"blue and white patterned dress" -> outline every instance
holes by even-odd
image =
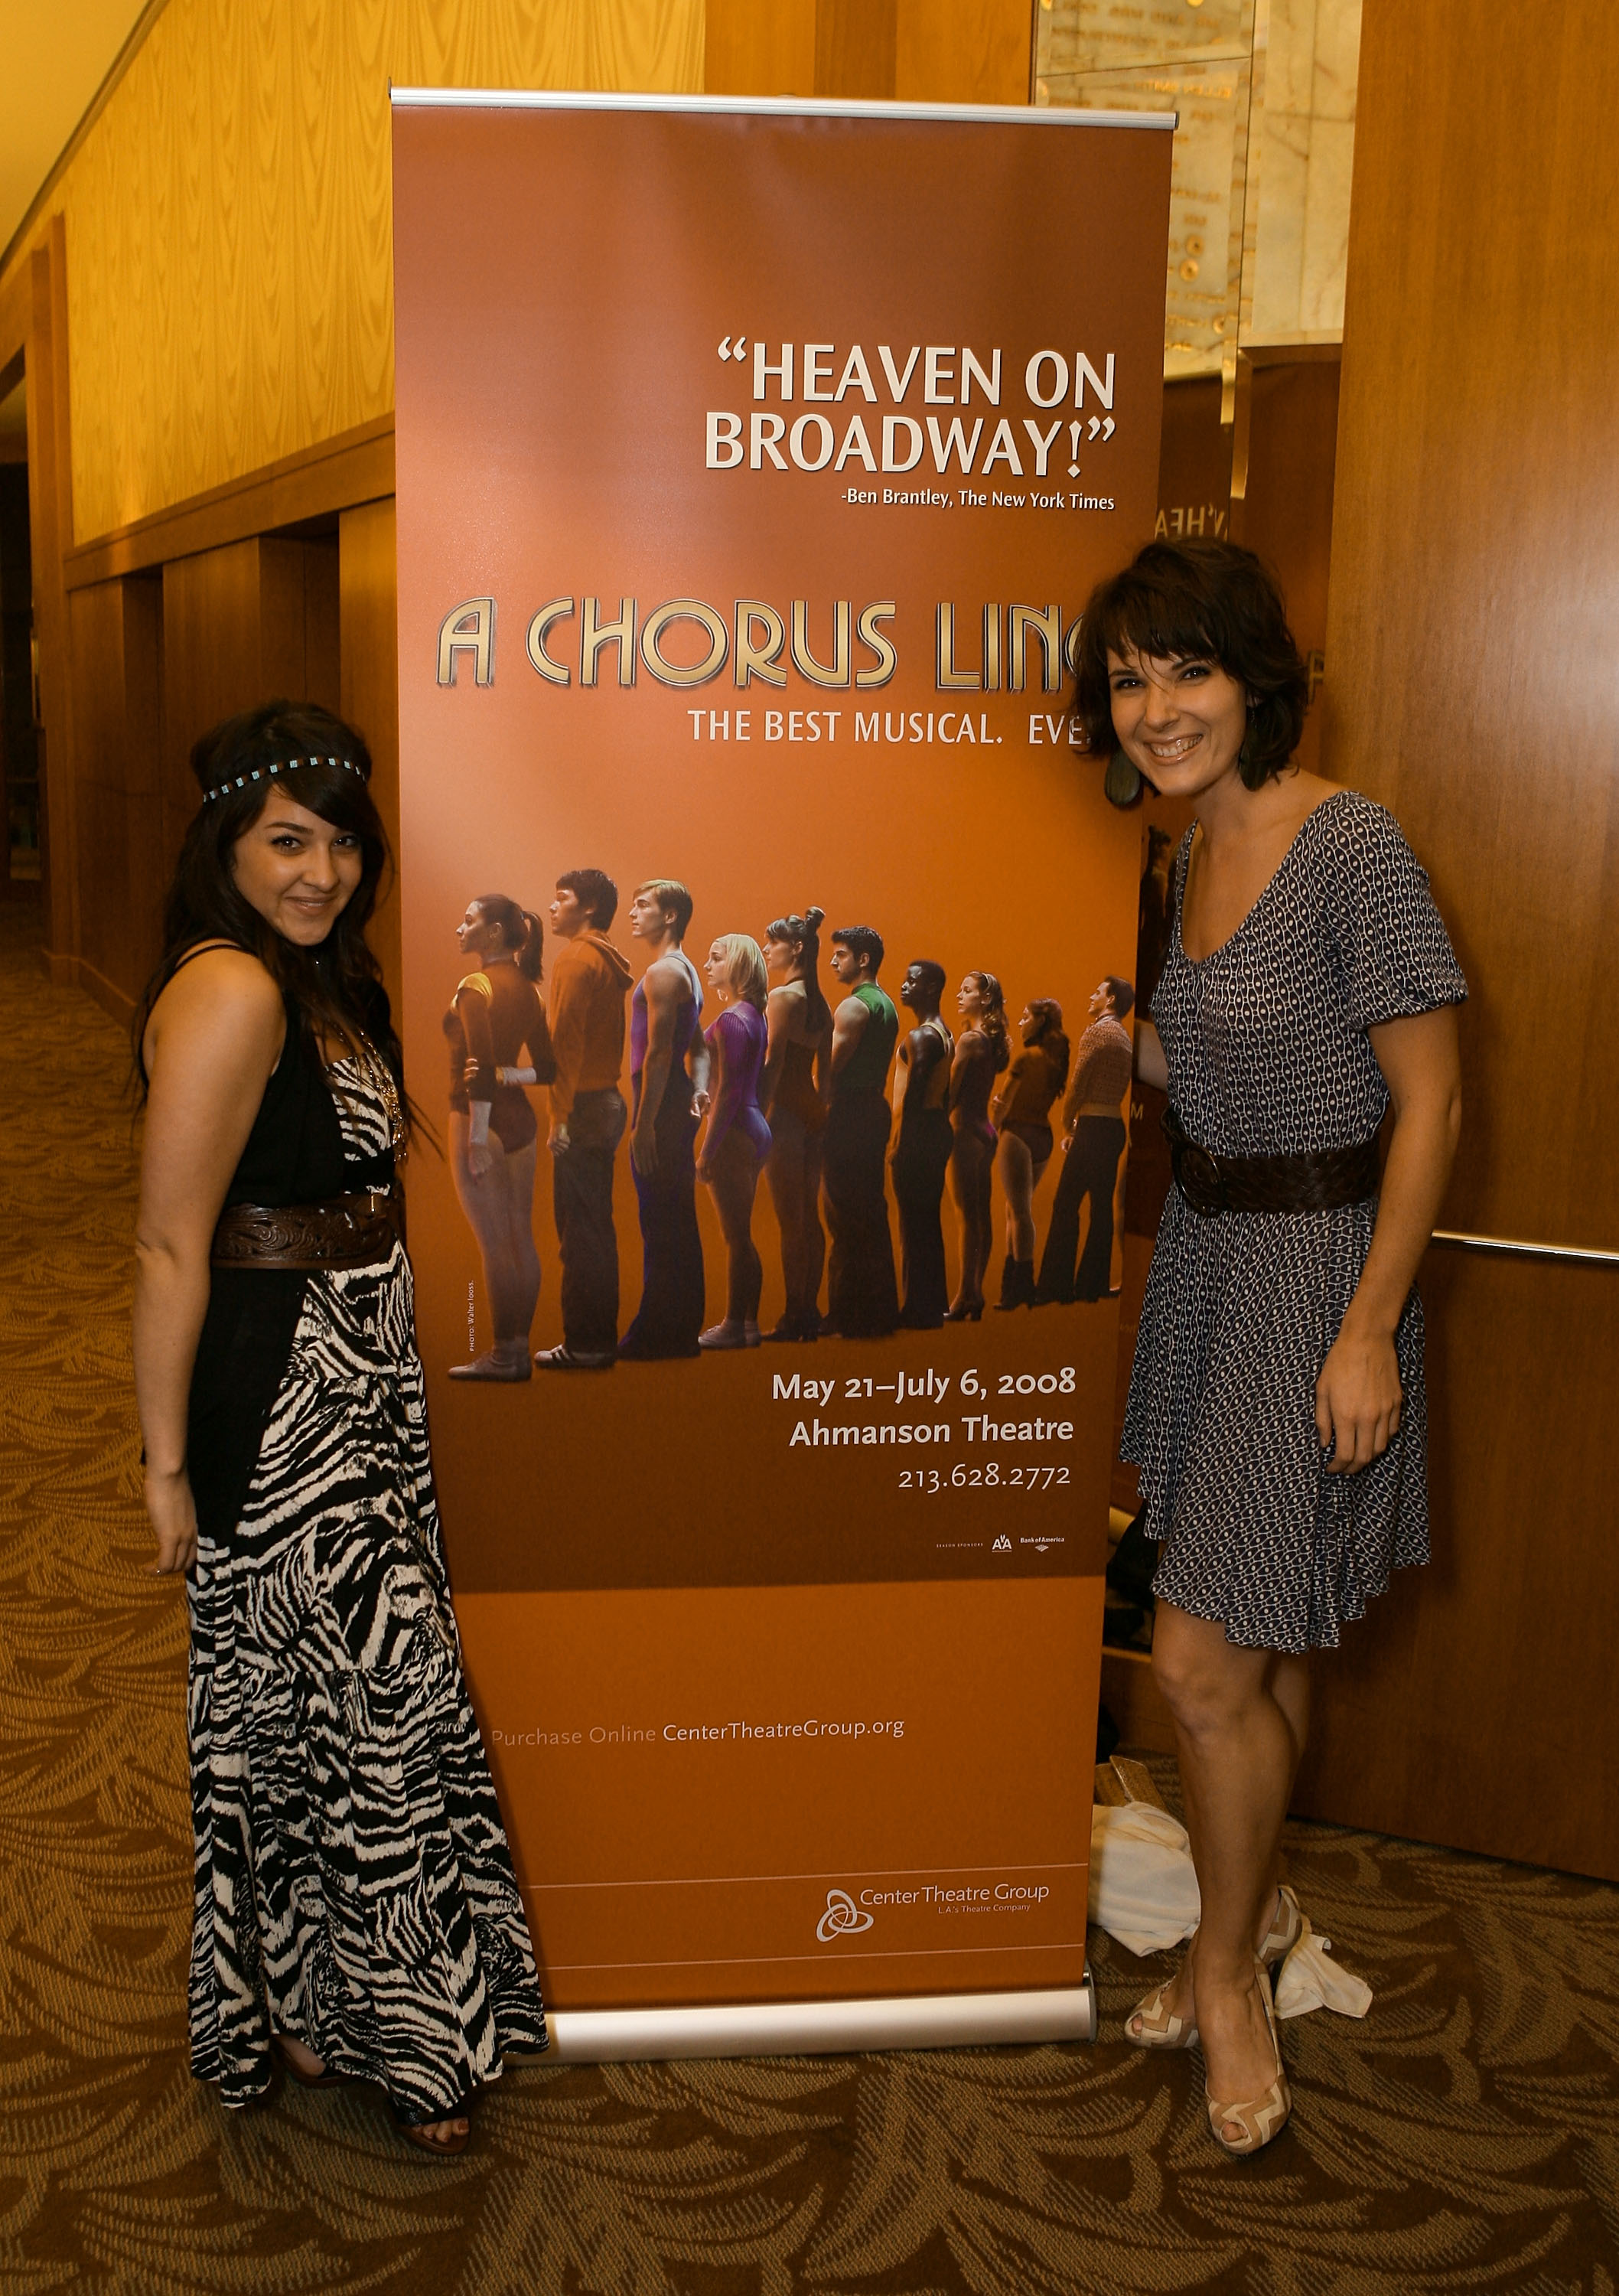
[[[311,1273],[241,1513],[226,1522],[202,1519],[192,1587],[189,1716],[196,1857],[196,1895],[190,1993],[192,2070],[240,2106],[269,2087],[271,2029],[299,2038],[334,2071],[380,2084],[404,2119],[435,2119],[500,2071],[503,2052],[543,2049],[546,2038],[534,1956],[487,1764],[464,1683],[440,1542],[408,1259],[397,1242],[385,1264]],[[346,1160],[365,1168],[389,1156],[391,1111],[364,1065],[346,1059],[330,1071]],[[276,1089],[298,1060],[294,1019]]]
[[[1137,1341],[1120,1454],[1140,1466],[1147,1534],[1164,1544],[1153,1586],[1158,1598],[1225,1626],[1231,1643],[1292,1652],[1338,1643],[1341,1622],[1360,1617],[1394,1570],[1428,1559],[1422,1308],[1413,1288],[1394,1337],[1403,1395],[1401,1428],[1385,1455],[1357,1473],[1327,1474],[1314,1421],[1316,1381],[1359,1283],[1372,1236],[1378,1200],[1325,1211],[1200,1215],[1172,1187],[1161,1220]],[[1468,992],[1423,872],[1390,814],[1355,791],[1337,791],[1307,818],[1264,892],[1231,938],[1204,961],[1190,960],[1182,943],[1182,906],[1192,832],[1176,857],[1170,948],[1150,1008],[1166,1054],[1172,1102],[1190,1139],[1225,1155],[1294,1154],[1350,1147],[1377,1132],[1389,1098],[1366,1032],[1378,1023],[1462,1000]]]

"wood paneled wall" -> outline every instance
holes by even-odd
[[[152,896],[164,882],[168,861],[162,805],[162,583],[157,577],[139,576],[102,583],[74,592],[69,600],[75,686],[81,977],[116,1013],[128,1011],[159,956],[159,905]]]
[[[1314,691],[1298,752],[1299,765],[1307,771],[1320,771],[1323,702],[1321,681],[1325,670],[1339,384],[1338,357],[1281,353],[1252,368],[1239,385],[1247,400],[1239,418],[1245,459],[1244,492],[1231,504],[1231,536],[1259,554],[1280,582],[1295,637],[1311,668]]]
[[[165,866],[171,862],[199,800],[188,759],[197,737],[224,718],[274,697],[308,700],[337,711],[340,697],[339,630],[339,578],[337,541],[261,537],[170,562],[163,570],[164,741],[161,800]]]
[[[806,96],[816,92],[818,20],[829,12],[827,0],[706,0],[703,86],[708,94]],[[880,14],[880,0],[870,0],[870,4]]]
[[[689,90],[702,86],[702,0],[546,0],[544,6],[468,6],[463,0],[169,0],[56,190],[69,243],[76,539],[82,543],[388,412],[393,400],[389,84]]]
[[[855,99],[1019,104],[1031,101],[1034,0],[707,0],[704,85],[710,92],[741,94],[790,94]]]
[[[1613,358],[1605,316],[1619,186],[1619,16],[1602,0],[1496,13],[1484,44],[1468,0],[1366,0],[1361,60],[1322,733],[1325,770],[1390,804],[1429,870],[1473,991],[1463,1018],[1466,1128],[1444,1226],[1491,1236],[1619,1250],[1619,776],[1615,775],[1613,601],[1619,595],[1619,526],[1613,516]],[[1619,1538],[1605,1450],[1619,1349],[1619,1265],[1480,1259],[1435,1248],[1429,1255],[1435,1564],[1397,1583],[1323,1675],[1321,1737],[1303,1782],[1305,1808],[1443,1841],[1619,1876],[1619,1701],[1603,1635],[1619,1611]]]
[[[895,94],[902,100],[1024,105],[1031,101],[1034,12],[1029,0],[898,0]]]
[[[345,510],[339,521],[339,554],[341,631],[340,715],[366,737],[372,758],[372,792],[396,854],[399,832],[399,768],[395,502],[390,498]],[[374,914],[369,933],[397,1012],[402,996],[401,920],[397,882],[388,889]]]

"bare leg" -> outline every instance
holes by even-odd
[[[803,1152],[803,1190],[805,1247],[804,1311],[807,1324],[813,1330],[819,1320],[819,1299],[826,1256],[826,1241],[820,1217],[821,1170],[821,1134],[810,1133],[805,1136]]]
[[[710,1173],[710,1185],[730,1259],[726,1324],[741,1324],[756,1321],[762,1282],[762,1264],[750,1233],[759,1162],[751,1142],[740,1131],[733,1131],[722,1145]]]
[[[1026,1144],[1010,1131],[1001,1133],[995,1160],[1006,1202],[1006,1250],[1016,1260],[1032,1260],[1034,1253],[1034,1225],[1033,1212],[1034,1171],[1032,1157]]]
[[[961,1234],[961,1276],[952,1312],[958,1315],[964,1309],[983,1308],[983,1277],[989,1260],[992,1237],[989,1190],[993,1150],[975,1134],[965,1129],[957,1132],[948,1168],[951,1190],[958,1209]]]
[[[826,1242],[819,1219],[820,1161],[817,1136],[810,1134],[797,1117],[784,1113],[778,1117],[766,1168],[780,1232],[785,1293],[784,1321],[789,1324],[815,1329]]]
[[[1299,1747],[1293,1722],[1275,1694],[1276,1653],[1230,1644],[1223,1627],[1159,1602],[1155,1625],[1152,1668],[1173,1716],[1189,1833],[1201,1894],[1200,1925],[1169,1999],[1175,2014],[1195,2017],[1203,2044],[1210,2094],[1233,2103],[1257,2098],[1274,2079],[1275,2060],[1256,1988],[1255,1952],[1273,1910],[1279,1844]],[[1296,1710],[1301,1669],[1291,1660],[1282,1687]]]
[[[509,1152],[489,1177],[501,1179],[506,1223],[504,1300],[495,1324],[496,1340],[521,1341],[526,1350],[540,1292],[541,1269],[532,1226],[537,1143]]]
[[[980,1303],[984,1297],[984,1283],[993,1250],[992,1180],[993,1151],[985,1144],[977,1144],[972,1169],[974,1237],[973,1293]]]
[[[480,1177],[473,1178],[468,1162],[469,1119],[453,1111],[450,1128],[451,1167],[458,1200],[478,1243],[495,1347],[525,1354],[539,1290],[540,1267],[532,1235],[532,1201],[536,1161],[534,1143],[507,1157],[495,1140],[495,1161]]]

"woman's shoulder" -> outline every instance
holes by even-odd
[[[280,985],[259,958],[240,946],[223,942],[203,945],[184,954],[152,1006],[141,1046],[143,1066],[150,1074],[160,1041],[183,1061],[194,1060],[215,1065],[230,1055],[245,1056],[249,1063],[261,1055],[273,1066],[286,1032],[288,1006]]]
[[[1324,843],[1384,842],[1392,839],[1405,843],[1397,818],[1388,808],[1353,787],[1329,783],[1318,776],[1310,776],[1312,800],[1303,826],[1315,830]]]
[[[493,999],[494,985],[488,974],[480,970],[464,976],[458,984],[455,993],[456,1000],[464,995],[476,995],[488,1001]]]
[[[285,1002],[282,988],[260,957],[238,944],[219,941],[197,944],[181,954],[154,1004],[152,1013],[225,1008],[241,1013],[244,1018],[264,1013],[281,1014]]]
[[[1326,875],[1358,895],[1371,884],[1394,878],[1403,879],[1421,868],[1396,816],[1387,808],[1357,790],[1343,785],[1326,785],[1326,794],[1312,808],[1300,832],[1300,843],[1307,844]]]

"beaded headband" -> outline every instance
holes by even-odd
[[[341,767],[358,775],[364,783],[368,778],[364,769],[353,760],[339,757],[288,758],[230,779],[203,792],[204,802],[230,794],[262,779],[292,772],[303,766]]]

